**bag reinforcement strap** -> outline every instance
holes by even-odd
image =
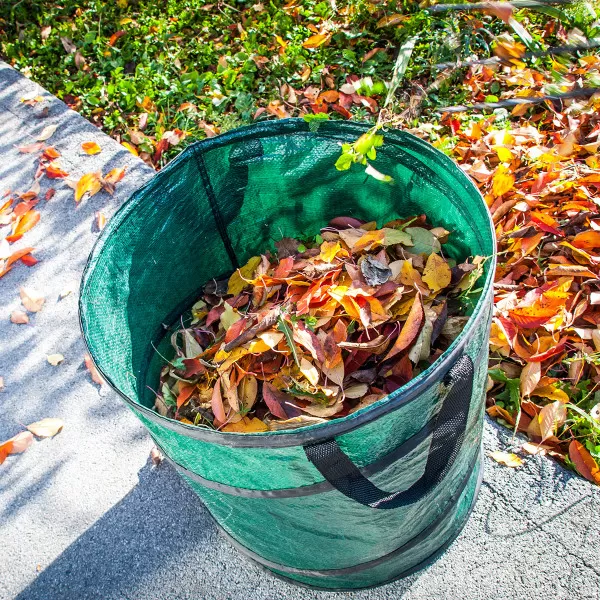
[[[361,504],[380,509],[391,509],[412,504],[430,493],[445,476],[452,465],[461,447],[465,434],[472,394],[474,371],[473,362],[468,355],[463,355],[453,366],[444,379],[444,383],[448,389],[441,408],[436,416],[428,458],[423,475],[408,489],[393,493],[382,490],[365,477],[351,460],[341,449],[335,439],[308,445],[304,447],[307,458],[314,464],[324,478],[332,484],[339,492]]]

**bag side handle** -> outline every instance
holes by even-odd
[[[378,509],[392,509],[412,504],[420,500],[430,493],[444,478],[456,459],[464,440],[473,390],[474,366],[470,356],[462,355],[448,372],[443,381],[448,390],[435,420],[429,453],[423,475],[410,488],[393,493],[380,489],[364,476],[353,462],[342,450],[335,439],[304,446],[306,456],[328,482],[342,494],[363,505]]]

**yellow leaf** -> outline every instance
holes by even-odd
[[[64,361],[64,356],[61,354],[56,353],[58,354],[52,354],[47,356],[47,362],[53,366],[57,366]]]
[[[268,426],[261,420],[255,417],[253,418],[245,417],[235,423],[229,423],[222,428],[221,431],[237,433],[257,433],[269,430]]]
[[[408,20],[411,17],[408,15],[404,15],[396,13],[396,14],[389,15],[382,18],[376,24],[377,28],[380,28],[390,26],[397,25],[404,21]]]
[[[445,288],[450,284],[452,274],[447,262],[440,256],[438,254],[432,253],[429,257],[423,272],[422,279],[428,286],[432,292],[437,292]]]
[[[89,155],[93,155],[98,153],[101,151],[101,147],[95,142],[85,142],[81,145],[84,152]]]
[[[315,366],[310,363],[307,359],[303,357],[300,364],[300,371],[312,385],[317,385],[319,378],[319,373]]]
[[[56,418],[46,418],[27,426],[27,429],[32,433],[38,437],[52,437],[61,431],[64,425],[63,420]]]
[[[310,49],[317,48],[329,40],[331,34],[318,34],[311,36],[302,44],[304,48]]]
[[[139,156],[138,150],[131,144],[128,142],[124,141],[120,143],[130,152],[135,156]]]
[[[497,169],[493,177],[492,193],[497,197],[502,196],[513,188],[515,181],[514,177],[505,166],[501,164]]]
[[[342,250],[341,244],[338,242],[332,242],[324,241],[321,246],[321,254],[319,255],[319,259],[330,264],[333,260]],[[347,255],[346,251],[343,252]]]
[[[248,353],[253,353],[253,354],[266,352],[272,348],[262,339],[258,339],[253,341],[248,345],[247,350]]]
[[[520,457],[513,453],[509,453],[497,451],[489,453],[490,457],[497,462],[506,466],[514,468],[522,466],[523,461]]]
[[[86,193],[91,197],[97,193],[102,188],[101,177],[101,172],[94,172],[92,173],[88,173],[82,176],[76,184],[75,193],[75,201],[79,202]]]
[[[562,390],[557,388],[552,385],[548,385],[537,388],[530,395],[535,396],[546,398],[551,400],[558,401],[565,403],[569,402],[569,397],[567,393]]]
[[[503,146],[496,146],[494,148],[501,163],[502,162],[508,162],[512,161],[513,157],[513,153],[507,148]]]
[[[255,271],[261,261],[261,256],[256,256],[249,259],[245,265],[234,272],[231,276],[228,283],[228,289],[227,293],[236,296],[245,288],[250,284],[248,280],[252,280]]]

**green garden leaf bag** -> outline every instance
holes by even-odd
[[[198,494],[222,530],[239,550],[278,576],[315,588],[347,590],[376,586],[410,574],[434,560],[460,532],[474,504],[482,475],[481,448],[495,247],[493,226],[486,205],[475,186],[450,159],[422,140],[400,131],[386,131],[373,167],[393,177],[393,185],[378,182],[357,165],[342,173],[334,168],[342,143],[353,143],[369,127],[351,122],[322,121],[316,129],[298,118],[257,124],[193,144],[127,201],[102,232],[83,274],[79,313],[84,337],[96,367],[146,427],[165,455]],[[430,222],[453,232],[447,245],[451,257],[459,260],[476,254],[488,257],[467,325],[448,350],[427,369],[403,387],[375,403],[345,417],[299,429],[248,434],[226,433],[189,425],[160,416],[152,408],[163,355],[169,353],[170,329],[200,296],[204,283],[224,277],[283,237],[314,235],[333,217],[345,215],[379,223],[425,212]]]

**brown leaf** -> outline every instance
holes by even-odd
[[[576,440],[572,440],[569,446],[569,456],[579,473],[588,480],[600,486],[600,468],[595,460],[588,451],[583,444]]]
[[[27,426],[27,429],[36,436],[44,438],[48,437],[52,437],[58,433],[63,429],[64,423],[61,419],[55,418],[46,418]]]
[[[556,401],[543,407],[539,414],[536,418],[540,426],[541,442],[542,442],[555,434],[557,428],[565,422],[567,414],[566,405],[560,401]]]
[[[271,413],[275,416],[282,419],[287,419],[296,415],[288,415],[282,405],[287,401],[291,400],[290,396],[276,388],[266,381],[263,384],[263,398]]]
[[[72,40],[66,37],[64,37],[60,36],[60,40],[66,53],[69,54],[75,53],[76,49],[76,45],[72,42]]]
[[[537,362],[533,363],[529,362],[522,370],[520,378],[520,388],[522,397],[529,396],[535,389],[541,378],[541,363]]]
[[[42,27],[40,31],[41,35],[41,39],[44,41],[48,38],[51,32],[52,28],[49,24],[46,26]]]
[[[112,47],[122,36],[126,35],[126,31],[122,30],[120,30],[111,35],[110,39],[109,40],[108,45]]]

